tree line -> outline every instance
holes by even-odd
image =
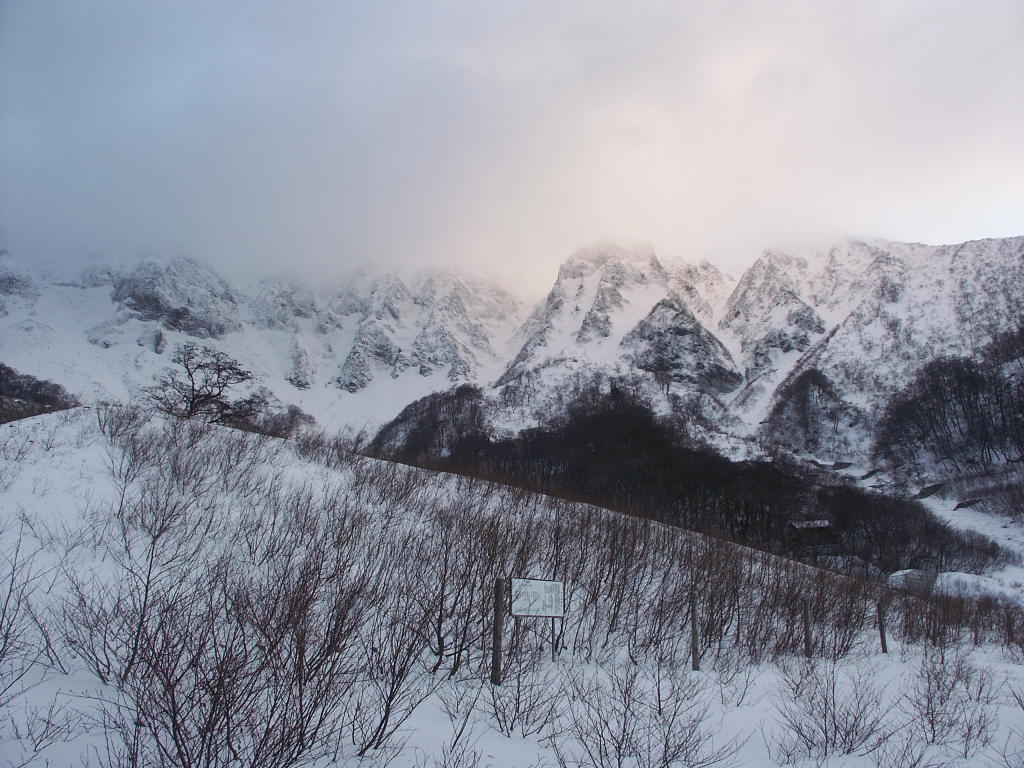
[[[998,463],[1024,460],[1024,327],[1023,323],[1016,331],[999,336],[984,348],[976,358],[940,358],[925,365],[910,384],[891,400],[882,419],[874,449],[876,458],[896,466],[904,465],[943,464],[956,471],[984,469]]]
[[[483,419],[483,392],[469,385],[418,400],[379,432],[368,448],[370,454],[514,484],[536,491],[590,503],[777,552],[785,551],[787,524],[793,519],[822,518],[832,521],[844,551],[886,572],[907,568],[942,568],[982,571],[1004,555],[992,541],[954,531],[917,503],[896,501],[852,487],[833,488],[804,467],[781,458],[771,461],[731,461],[709,450],[688,446],[674,425],[655,416],[645,403],[614,384],[606,393],[596,386],[578,391],[563,413],[540,426],[507,438],[492,438]]]
[[[6,364],[0,363],[0,424],[49,411],[73,407],[78,404],[78,400],[59,384],[27,374],[21,373]]]

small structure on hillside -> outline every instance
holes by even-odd
[[[819,519],[815,520],[791,520],[786,527],[786,550],[792,557],[814,557],[829,556],[841,554],[841,547],[837,536],[829,520]]]

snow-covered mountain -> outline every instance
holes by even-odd
[[[706,400],[717,406],[719,397],[736,389],[743,379],[727,346],[711,331],[729,280],[709,264],[694,266],[680,261],[662,262],[649,246],[600,245],[578,251],[561,265],[554,285],[513,338],[518,348],[493,387],[492,428],[505,434],[539,422],[564,407],[580,388],[614,380],[629,380],[633,386],[649,391],[650,398],[661,411],[671,411],[677,401]],[[716,420],[724,417],[720,409],[714,409]]]
[[[936,247],[916,244],[849,242],[817,256],[800,296],[823,318],[823,330],[801,356],[774,372],[771,405],[776,413],[784,409],[798,379],[813,375],[822,382],[819,393],[830,391],[836,423],[832,432],[843,434],[833,442],[837,449],[863,452],[890,398],[909,383],[925,364],[940,357],[974,357],[998,336],[1024,326],[1024,237],[986,240]],[[749,412],[768,415],[767,411]]]
[[[380,424],[423,395],[466,382],[482,387],[492,428],[505,432],[519,430],[555,413],[582,385],[626,383],[663,413],[700,421],[706,437],[717,435],[730,446],[752,435],[770,443],[785,432],[787,447],[828,458],[865,452],[885,403],[924,365],[939,356],[971,355],[1001,333],[1020,326],[1024,304],[1024,237],[939,246],[850,239],[823,250],[793,251],[768,250],[735,281],[709,263],[660,258],[649,246],[600,245],[580,250],[563,263],[548,294],[532,309],[496,285],[434,269],[411,276],[361,274],[337,286],[314,286],[274,279],[239,288],[192,260],[147,261],[124,270],[100,265],[74,275],[51,275],[7,259],[0,261],[0,361],[24,372],[55,381],[87,399],[130,399],[168,363],[168,350],[190,338],[223,350],[251,369],[279,400],[298,404],[327,426]]]
[[[695,285],[683,277],[682,270],[668,271],[650,248],[626,248],[610,245],[578,251],[561,266],[554,286],[515,336],[521,347],[496,384],[503,386],[532,373],[547,369],[560,369],[562,374],[587,367],[605,369],[638,366],[636,354],[647,360],[642,342],[652,340],[656,325],[665,328],[664,314],[671,313],[678,327],[703,328],[694,313],[709,317],[713,311]],[[710,334],[697,333],[697,355],[713,357],[717,364],[732,368],[728,354]]]
[[[522,319],[521,303],[499,287],[479,280],[439,271],[420,272],[405,280],[393,275],[359,275],[344,284],[314,288],[291,280],[265,279],[251,286],[237,287],[191,259],[177,258],[144,262],[126,270],[97,266],[75,275],[55,275],[6,259],[0,266],[0,361],[31,375],[63,383],[86,400],[131,400],[168,364],[174,345],[192,339],[231,355],[257,375],[262,385],[283,402],[298,404],[327,426],[373,426],[391,417],[413,399],[457,383],[491,377],[504,361],[504,346]]]

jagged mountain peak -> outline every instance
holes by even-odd
[[[491,280],[459,272],[434,268],[426,268],[415,272],[407,282],[418,304],[444,309],[461,306],[479,313],[482,321],[493,320],[504,321],[521,313],[521,302],[512,294]]]
[[[578,251],[563,264],[555,283],[544,302],[537,307],[517,335],[520,349],[496,384],[505,387],[541,374],[555,378],[578,375],[579,370],[590,370],[601,376],[630,368],[658,377],[659,387],[674,383],[690,388],[726,391],[739,383],[728,352],[696,316],[709,317],[713,312],[698,290],[680,271],[667,269],[650,246],[626,246],[603,244]]]
[[[686,302],[688,307],[706,323],[713,326],[721,316],[725,305],[735,286],[736,280],[707,260],[692,262],[682,259],[661,259],[676,291]]]
[[[382,420],[422,395],[465,382],[482,386],[519,403],[502,424],[511,429],[549,407],[551,392],[567,392],[582,378],[626,379],[661,398],[664,413],[683,400],[714,401],[714,428],[734,436],[749,434],[787,396],[778,413],[798,415],[825,397],[828,411],[869,436],[876,413],[923,366],[940,355],[968,355],[1021,322],[1024,303],[1024,236],[939,246],[852,238],[816,249],[767,249],[736,281],[709,262],[660,257],[649,245],[600,244],[579,250],[566,260],[545,299],[528,307],[493,282],[438,268],[398,274],[365,271],[332,284],[314,285],[286,277],[255,281],[241,290],[193,259],[153,256],[133,264],[101,262],[70,276],[10,257],[0,258],[0,362],[60,383],[83,397],[128,399],[153,379],[176,344],[197,338],[250,366],[280,399],[299,404],[330,425]],[[816,452],[831,438],[827,430],[817,432]]]
[[[670,274],[677,278],[689,282],[702,289],[709,286],[715,286],[716,291],[720,290],[720,286],[727,286],[731,289],[736,284],[736,279],[729,274],[722,271],[720,267],[705,258],[695,262],[680,258],[662,258],[661,261]]]
[[[425,268],[403,279],[397,275],[384,275],[363,285],[368,294],[361,296],[354,292],[343,295],[346,313],[362,312],[350,350],[341,365],[335,381],[337,386],[349,392],[362,391],[379,373],[396,380],[411,368],[426,378],[442,372],[449,382],[467,381],[497,363],[497,349],[503,349],[511,330],[520,322],[520,306],[512,296],[498,287],[481,280],[471,280],[446,270]]]
[[[514,297],[488,281],[436,269],[410,275],[366,271],[320,286],[289,275],[250,279],[244,292],[195,259],[156,255],[128,264],[100,260],[74,275],[67,262],[47,271],[34,263],[20,264],[15,257],[0,261],[0,360],[67,385],[86,399],[131,399],[168,363],[166,351],[193,338],[233,356],[259,376],[261,383],[282,400],[309,408],[325,424],[380,422],[417,397],[456,382],[494,376],[511,333],[522,321],[522,307]]]
[[[285,278],[270,278],[259,281],[249,303],[253,322],[264,327],[295,329],[299,320],[316,318],[319,314],[320,308],[317,298],[309,287],[293,279]]]
[[[599,271],[604,272],[612,271],[624,277],[636,280],[658,279],[666,274],[663,266],[656,255],[652,246],[645,244],[625,245],[616,243],[606,242],[579,249],[560,266],[557,280],[583,279]]]
[[[147,260],[129,271],[113,276],[111,300],[140,319],[157,321],[170,330],[177,330],[201,338],[217,338],[239,329],[238,306],[240,297],[224,279],[192,258],[178,256],[163,260]]]

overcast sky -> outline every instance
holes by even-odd
[[[1024,2],[1018,0],[692,2],[467,0],[463,2],[147,0],[0,0],[0,243],[21,256],[74,260],[102,252],[124,256],[149,251],[190,254],[232,273],[292,268],[333,273],[349,264],[453,263],[524,284],[543,285],[571,250],[599,239],[648,240],[663,254],[717,260],[737,270],[765,247],[856,236],[935,242],[1024,234]]]

